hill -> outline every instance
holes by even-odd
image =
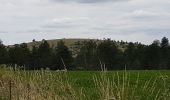
[[[58,42],[62,40],[63,41],[64,41],[66,46],[70,47],[74,45],[76,42],[80,41],[80,42],[84,41],[88,41],[92,40],[96,41],[96,39],[67,39],[63,38],[65,39],[56,39],[50,40],[46,40],[49,44],[51,47],[56,47]],[[27,44],[28,48],[32,48],[34,46],[39,46],[44,40],[40,41],[35,41],[28,43]]]
[[[104,40],[100,39],[87,39],[83,38],[85,39],[81,38],[70,38],[68,39],[64,38],[62,39],[57,39],[47,40],[43,39],[42,41],[38,41],[34,40],[32,42],[26,43],[29,49],[32,50],[33,46],[34,46],[38,47],[43,41],[47,41],[49,43],[50,47],[54,48],[56,47],[58,42],[62,40],[62,42],[63,40],[65,44],[73,53],[74,54],[76,50],[77,52],[78,48],[80,48],[81,45],[74,45],[79,42],[80,43],[86,41],[91,41],[89,40],[96,41],[98,43],[102,42]],[[116,45],[117,45],[119,49],[123,51],[127,48],[128,42],[120,41],[114,41]],[[15,45],[11,45],[8,47],[12,47]]]

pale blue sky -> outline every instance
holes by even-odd
[[[0,0],[0,38],[6,45],[24,42],[29,42],[33,39],[39,40],[46,39],[72,38],[100,38],[98,39],[106,38],[110,38],[116,40],[133,41],[133,42],[137,41],[148,44],[152,42],[155,39],[160,39],[165,36],[170,38],[170,0]]]

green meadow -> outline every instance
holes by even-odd
[[[170,71],[166,70],[134,70],[112,71],[60,71],[40,70],[29,71],[25,70],[20,70],[17,68],[10,68],[5,66],[1,66],[0,73],[0,100],[170,100]]]

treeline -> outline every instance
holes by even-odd
[[[75,46],[76,49],[71,50],[67,47],[63,41],[58,42],[56,47],[54,48],[50,47],[50,46],[47,41],[43,41],[39,46],[35,46],[31,49],[26,46],[28,45],[24,43],[19,45],[15,45],[11,47],[3,45],[2,41],[1,43],[0,41],[0,64],[5,64],[23,66],[27,69],[35,69],[48,68],[52,70],[62,69],[77,70],[101,70],[101,66],[103,67],[105,66],[108,70],[129,69],[139,69],[143,70],[148,69],[170,69],[170,47],[168,38],[164,37],[161,41],[157,40],[153,41],[153,43],[149,45],[144,45],[140,43],[131,43],[133,42],[128,43],[121,41],[122,42],[117,42],[109,39],[105,39],[101,41],[92,40],[80,42],[76,42],[74,46]]]

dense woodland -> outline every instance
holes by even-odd
[[[48,68],[52,70],[64,69],[75,70],[101,70],[101,66],[105,66],[108,70],[113,70],[128,69],[132,70],[133,69],[139,69],[143,70],[148,69],[146,70],[155,69],[170,69],[170,47],[168,38],[164,37],[161,41],[157,40],[153,41],[153,43],[149,45],[145,45],[140,43],[125,42],[121,41],[121,42],[110,40],[112,39],[105,39],[99,42],[94,40],[85,41],[81,42],[76,42],[74,46],[78,45],[76,51],[72,50],[71,50],[67,47],[63,41],[58,42],[56,47],[54,48],[50,47],[50,46],[47,41],[44,40],[38,47],[33,45],[32,49],[28,48],[26,43],[21,44],[17,44],[13,46],[5,46],[1,40],[0,45],[0,64],[4,64],[22,66],[26,69],[33,70],[33,69],[37,69]],[[121,48],[119,47],[124,47],[125,48]]]

